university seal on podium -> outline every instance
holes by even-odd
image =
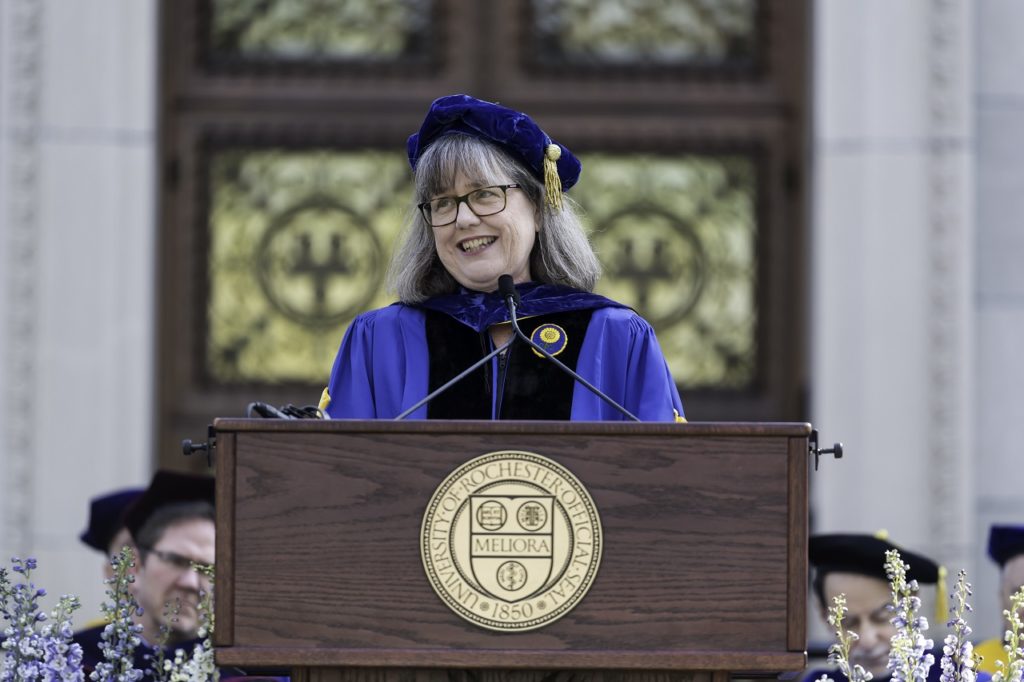
[[[426,507],[421,530],[421,553],[426,575],[436,593],[455,613],[478,626],[499,631],[523,631],[542,627],[565,615],[577,605],[590,588],[599,567],[602,548],[602,534],[598,512],[588,492],[571,472],[552,460],[537,454],[517,451],[503,451],[482,455],[463,464],[442,482]]]

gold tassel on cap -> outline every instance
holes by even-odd
[[[935,611],[935,617],[936,623],[946,623],[949,619],[949,608],[947,584],[947,578],[948,572],[945,566],[939,564],[938,571],[938,578],[936,588]]]
[[[556,163],[561,155],[561,148],[556,144],[548,144],[545,149],[543,162],[544,172],[544,180],[547,205],[556,210],[560,211],[562,207],[561,196],[562,191]]]

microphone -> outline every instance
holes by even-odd
[[[281,407],[275,407],[266,403],[257,401],[248,404],[246,414],[248,418],[259,417],[266,418],[289,419],[323,419],[323,413],[317,406],[309,405],[300,407],[290,404],[285,405]]]
[[[394,418],[395,421],[404,419],[429,402],[450,388],[474,371],[488,362],[497,355],[510,347],[515,340],[515,335],[508,342],[489,353],[431,393],[426,396],[415,404]]]
[[[539,353],[552,362],[571,377],[632,421],[642,421],[624,407],[608,396],[552,355],[545,349],[523,333],[518,324],[516,309],[521,299],[515,288],[513,278],[510,274],[500,275],[498,282],[498,292],[505,300],[508,308],[510,320],[514,332],[513,340],[518,337]]]

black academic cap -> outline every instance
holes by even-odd
[[[157,510],[175,503],[197,501],[207,501],[214,505],[215,489],[214,478],[161,470],[155,473],[149,486],[145,491],[126,512],[125,524],[134,538],[145,523]]]
[[[993,525],[990,529],[988,548],[988,554],[1002,568],[1009,561],[1019,555],[1024,554],[1024,526],[1018,525]]]
[[[902,561],[910,566],[907,572],[907,580],[916,580],[921,584],[936,584],[940,578],[940,568],[937,563],[921,555],[901,548],[884,539],[868,534],[826,534],[810,536],[809,544],[809,561],[815,568],[820,576],[835,572],[851,573],[869,576],[888,582],[885,567],[885,555],[887,551],[895,549],[899,551]]]
[[[102,552],[106,553],[112,540],[119,530],[124,527],[126,510],[144,493],[144,488],[127,488],[93,498],[90,502],[90,510],[87,528],[80,534],[79,539],[85,544]]]

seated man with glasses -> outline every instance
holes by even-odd
[[[906,581],[916,581],[921,585],[935,585],[935,619],[926,618],[935,625],[949,618],[944,568],[931,559],[893,544],[883,530],[875,535],[855,533],[819,534],[809,537],[808,552],[809,565],[813,568],[812,589],[816,597],[821,618],[827,624],[829,610],[838,596],[844,596],[846,608],[842,628],[857,634],[849,649],[849,664],[871,674],[875,682],[901,679],[889,667],[894,637],[899,632],[892,608],[893,596],[885,565],[887,551],[898,550],[901,559],[908,567]],[[940,663],[943,653],[942,633],[926,631],[924,637],[933,639],[934,648],[929,652],[934,660],[923,682],[939,682],[947,679]],[[825,675],[834,682],[848,682],[848,676],[828,662],[826,667],[813,666],[802,676],[802,682],[817,682]],[[988,682],[990,676],[978,674],[975,682]]]
[[[522,301],[517,308],[524,334],[642,421],[682,421],[682,403],[651,326],[628,307],[593,293],[601,270],[572,200],[563,193],[577,182],[582,166],[566,147],[555,142],[524,113],[465,95],[453,95],[434,100],[419,131],[408,138],[407,151],[416,184],[404,236],[392,258],[387,280],[400,302],[356,317],[346,332],[319,406],[332,418],[390,419],[408,412],[413,419],[476,419],[623,420],[627,415],[579,383],[533,347],[514,337],[504,296],[498,293],[498,278],[509,274]],[[500,350],[496,356],[421,407],[417,403],[490,354]]]
[[[159,471],[154,476],[150,485],[126,512],[125,520],[136,554],[132,591],[141,609],[133,619],[141,627],[141,641],[134,651],[135,668],[147,671],[156,652],[155,644],[166,635],[165,656],[173,661],[175,648],[190,651],[198,642],[200,595],[212,590],[211,581],[192,565],[213,566],[215,546],[214,480],[207,477]],[[83,665],[90,671],[105,658],[100,647],[104,626],[100,625],[75,634],[75,639],[83,648]]]

